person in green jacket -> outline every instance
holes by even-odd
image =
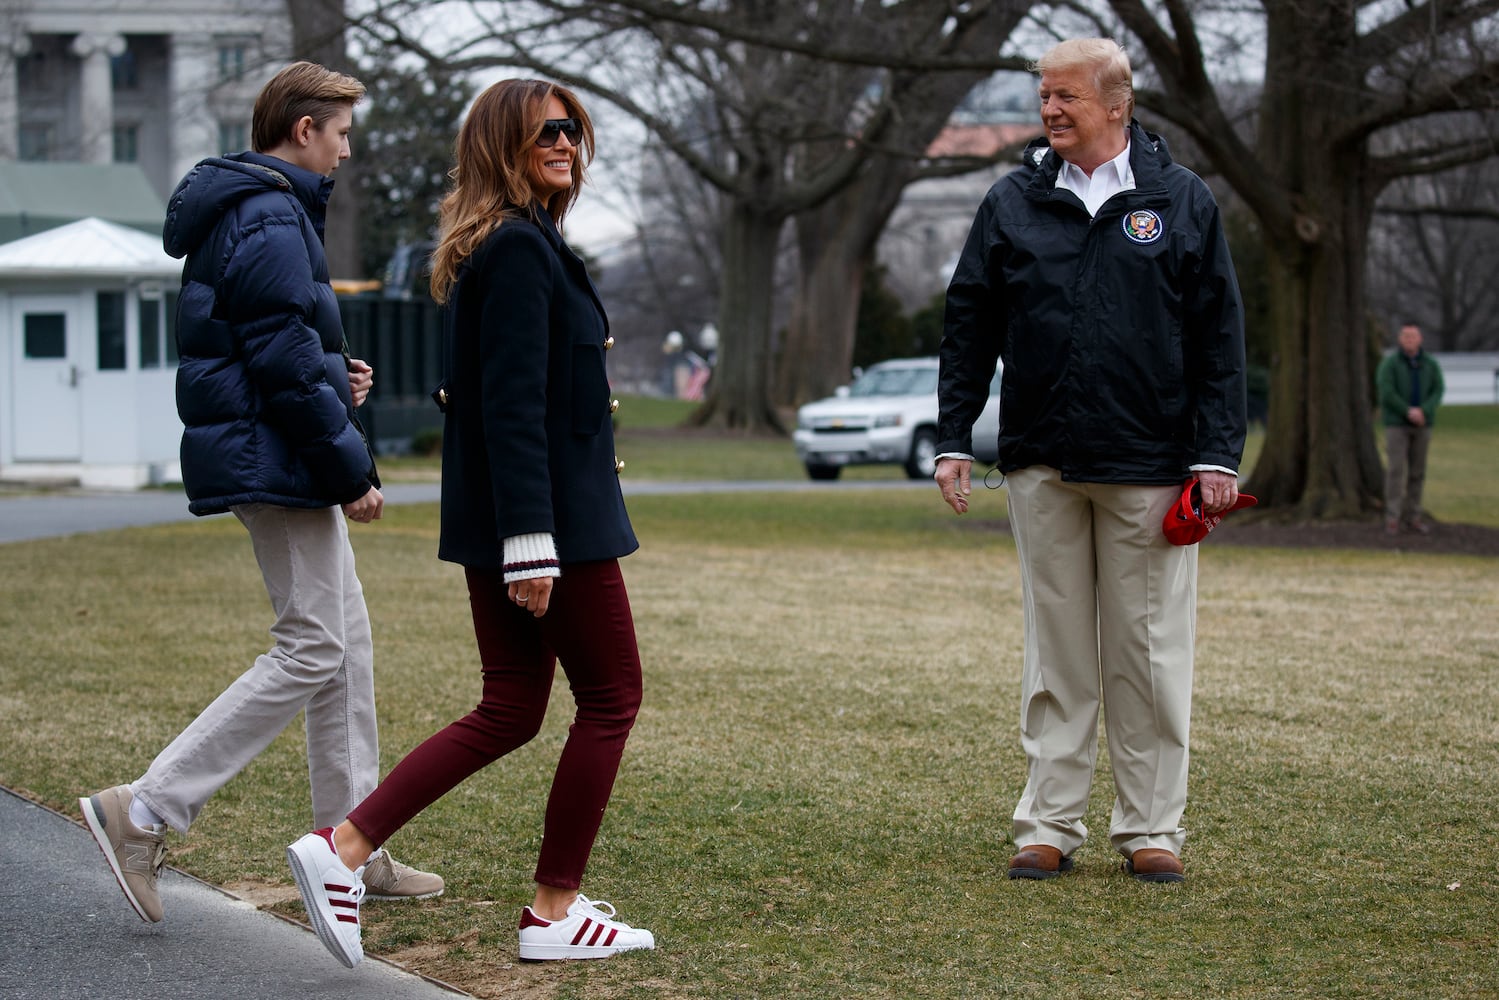
[[[1429,444],[1435,413],[1444,392],[1444,379],[1436,360],[1422,351],[1422,331],[1415,322],[1406,322],[1400,329],[1397,340],[1398,348],[1382,359],[1376,371],[1377,394],[1385,433],[1387,464],[1384,493],[1386,534],[1397,535],[1403,526],[1419,534],[1429,534],[1432,528],[1421,516],[1421,502]]]

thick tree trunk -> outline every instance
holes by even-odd
[[[1272,239],[1266,249],[1270,273],[1269,292],[1276,333],[1265,444],[1247,485],[1267,508],[1283,508],[1305,519],[1357,518],[1380,506],[1382,473],[1373,433],[1367,324],[1363,306],[1362,253],[1324,244],[1287,246]],[[1366,222],[1351,218],[1335,219],[1327,212],[1322,219],[1342,232],[1333,242],[1367,231]]]
[[[878,242],[916,170],[915,160],[875,155],[857,181],[817,209],[795,217],[800,261],[797,288],[774,388],[776,401],[784,405],[795,405],[827,395],[848,381],[854,348],[860,299],[867,269],[875,261]],[[923,149],[939,129],[940,120],[932,118],[911,142]]]
[[[866,242],[845,238],[841,197],[819,211],[798,217],[796,221],[800,264],[788,327],[778,361],[774,397],[779,404],[793,406],[831,394],[834,388],[849,381],[859,304],[870,251]]]
[[[755,201],[735,200],[728,209],[723,248],[723,275],[718,324],[720,343],[718,363],[709,386],[709,396],[693,417],[694,424],[743,430],[785,432],[770,400],[772,308],[776,252],[785,216],[764,213]]]
[[[1373,176],[1367,139],[1307,143],[1305,136],[1333,136],[1360,111],[1362,74],[1357,56],[1355,12],[1352,0],[1332,0],[1310,7],[1267,8],[1268,54],[1258,133],[1260,160],[1282,197],[1275,206],[1261,205],[1274,333],[1269,409],[1264,447],[1247,484],[1265,507],[1281,509],[1300,519],[1355,519],[1377,510],[1382,502],[1382,471],[1374,440],[1364,277],[1367,240],[1379,181]],[[1310,80],[1303,71],[1306,65],[1320,68]]]
[[[336,279],[355,279],[363,277],[358,177],[360,151],[357,125],[351,137],[352,155],[337,170],[334,193],[328,205],[325,229],[325,248],[332,277]],[[357,76],[357,69],[347,51],[344,0],[288,0],[287,5],[293,28],[293,58],[315,62],[335,71]]]

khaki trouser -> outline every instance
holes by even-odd
[[[1414,521],[1420,517],[1426,465],[1431,435],[1431,426],[1418,427],[1409,424],[1400,426],[1385,426],[1387,466],[1384,490],[1385,512],[1387,519],[1395,520]]]
[[[335,825],[377,785],[378,747],[373,682],[373,651],[370,624],[343,513],[338,506],[311,510],[249,503],[232,510],[249,531],[276,618],[271,630],[275,646],[263,654],[156,757],[145,774],[132,785],[133,793],[177,831],[186,831],[208,798],[250,762],[305,708],[308,764],[312,793],[313,829]]]
[[[1049,844],[1068,856],[1086,840],[1085,812],[1097,754],[1098,715],[1102,706],[1116,793],[1110,828],[1110,844],[1125,857],[1142,848],[1163,848],[1179,854],[1186,833],[1179,824],[1185,809],[1195,621],[1197,546],[1171,546],[1162,533],[1160,522],[1182,488],[1064,482],[1056,469],[1035,466],[1008,475],[1009,510],[1022,573],[1025,643],[1021,706],[1021,734],[1029,775],[1013,816],[1016,845]]]

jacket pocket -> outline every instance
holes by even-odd
[[[572,385],[572,426],[575,433],[595,436],[601,431],[609,412],[609,386],[604,363],[602,345],[584,344],[573,346]]]

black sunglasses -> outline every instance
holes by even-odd
[[[566,118],[562,119],[546,119],[535,142],[536,146],[543,148],[551,148],[557,143],[559,136],[565,134],[570,144],[574,146],[578,145],[581,135],[581,124],[578,118]]]

